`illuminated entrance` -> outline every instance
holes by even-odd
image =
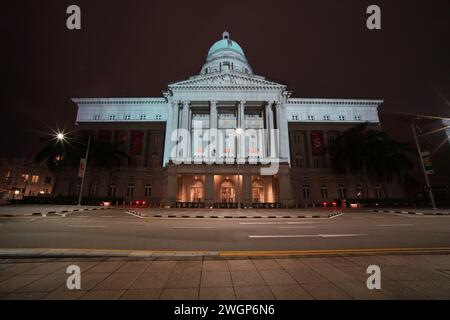
[[[236,201],[236,191],[234,186],[230,180],[226,180],[222,182],[220,190],[221,198],[221,202],[224,203],[235,203]]]
[[[259,179],[252,183],[252,202],[255,203],[263,203],[265,202],[264,191],[264,186],[261,180]]]
[[[195,180],[194,181],[191,186],[190,191],[190,201],[193,202],[204,202],[204,186],[201,180]]]

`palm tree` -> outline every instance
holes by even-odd
[[[410,168],[412,164],[407,155],[413,149],[407,144],[395,141],[382,132],[374,130],[367,129],[368,124],[364,123],[356,126],[345,131],[339,136],[329,145],[328,150],[333,161],[333,167],[338,172],[348,172],[355,175],[362,172],[365,176],[369,173],[375,174],[380,181],[385,195],[388,198],[387,184],[396,176],[401,176],[404,171]]]

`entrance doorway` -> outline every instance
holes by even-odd
[[[252,203],[264,203],[265,198],[264,197],[264,187],[263,183],[259,180],[257,180],[252,183]]]
[[[199,180],[195,180],[192,184],[191,186],[190,195],[191,202],[203,202],[204,188],[203,183]]]
[[[236,201],[236,197],[235,188],[233,184],[229,180],[225,180],[221,185],[221,202],[224,203],[235,203]]]

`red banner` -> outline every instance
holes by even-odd
[[[317,156],[319,155],[323,155],[324,151],[324,146],[323,131],[312,131],[311,133],[311,137],[312,151],[313,155]]]
[[[130,155],[141,155],[142,153],[144,137],[144,132],[142,131],[132,131],[131,134],[131,138]]]

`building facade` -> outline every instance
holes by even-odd
[[[233,207],[239,203],[243,206],[281,207],[317,203],[339,198],[382,197],[380,186],[370,178],[336,174],[332,169],[331,160],[326,150],[327,146],[339,133],[360,123],[368,123],[371,128],[380,128],[377,110],[382,100],[321,99],[293,98],[286,85],[269,80],[254,73],[241,47],[225,31],[221,39],[211,47],[199,74],[171,84],[161,98],[77,98],[72,100],[78,105],[77,124],[80,132],[91,133],[95,141],[114,144],[121,143],[121,147],[129,156],[120,167],[110,170],[87,170],[85,196],[123,197],[126,201],[141,200],[151,203],[182,206]],[[72,171],[66,170],[57,192],[66,195],[76,195],[79,189],[79,179]]]

